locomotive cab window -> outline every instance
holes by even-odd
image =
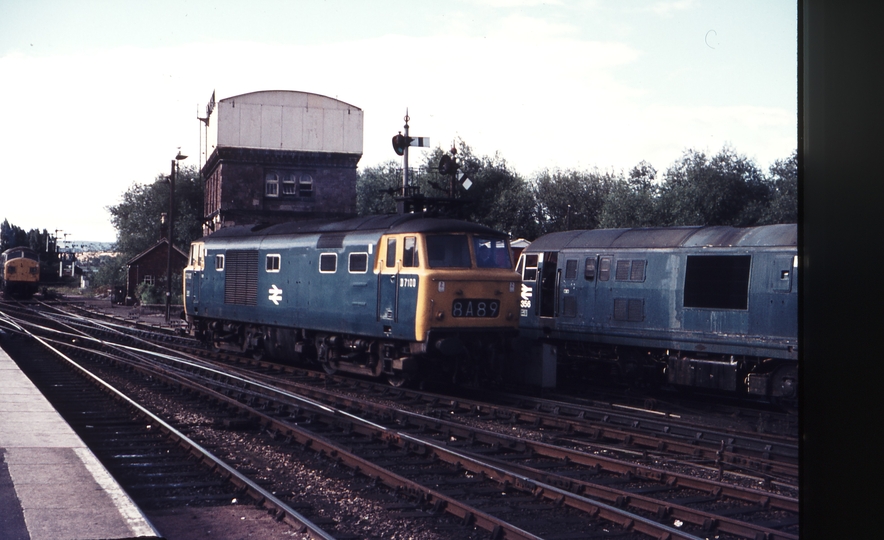
[[[215,258],[215,267],[216,271],[222,271],[224,270],[225,262],[225,256],[222,254],[218,254]]]
[[[512,264],[506,240],[477,236],[473,238],[473,246],[476,257],[476,266],[479,268],[497,268],[512,269]]]
[[[336,272],[337,254],[335,253],[324,253],[320,255],[320,273],[332,273]]]
[[[348,270],[351,273],[366,273],[368,266],[368,253],[349,253]]]
[[[274,273],[278,273],[280,270],[281,256],[278,254],[270,254],[266,256],[266,263],[265,268],[267,272]]]
[[[529,254],[524,256],[524,268],[522,272],[522,277],[523,281],[536,281],[537,277],[538,255],[534,254]]]
[[[428,235],[426,238],[428,263],[431,268],[469,268],[471,265],[468,238],[463,235]]]
[[[688,256],[685,272],[684,299],[684,307],[700,308],[746,310],[748,306],[748,292],[751,256],[747,255],[738,256]]]
[[[575,279],[577,276],[577,260],[566,260],[565,279]]]
[[[385,265],[389,268],[395,267],[396,263],[396,258],[397,240],[394,238],[388,238],[387,243],[386,256],[386,260]]]
[[[419,267],[419,258],[416,237],[412,236],[406,236],[404,240],[403,249],[403,260],[402,267]]]
[[[190,262],[190,266],[200,270],[204,268],[204,261],[205,251],[204,244],[196,243],[191,244]]]

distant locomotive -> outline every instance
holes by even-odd
[[[9,296],[24,298],[30,298],[38,289],[40,275],[39,258],[35,251],[27,247],[13,247],[0,254],[0,286],[5,294]]]
[[[507,236],[484,226],[450,219],[427,218],[417,214],[362,217],[338,222],[294,222],[262,227],[239,226],[224,228],[192,244],[191,261],[184,274],[185,316],[192,334],[215,347],[283,359],[317,361],[330,373],[338,370],[376,377],[385,376],[396,386],[421,375],[444,376],[465,383],[500,374],[500,355],[518,327],[518,276],[515,272]]]
[[[517,268],[521,281],[520,335],[556,346],[560,373],[575,369],[579,373],[614,372],[630,382],[661,383],[793,400],[797,395],[798,346],[797,269],[797,225],[774,225],[749,228],[713,227],[690,227],[572,231],[548,234],[536,240],[521,254]]]

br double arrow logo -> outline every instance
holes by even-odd
[[[269,293],[268,299],[276,305],[278,306],[281,300],[282,300],[282,296],[283,290],[278,288],[274,283],[268,291]]]

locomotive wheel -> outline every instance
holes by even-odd
[[[338,370],[326,362],[324,362],[321,364],[325,372],[329,375],[334,375],[336,374]]]

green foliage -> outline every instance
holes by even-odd
[[[469,145],[459,139],[456,144],[457,153],[455,157],[460,165],[460,170],[467,175],[472,184],[469,189],[465,189],[459,184],[455,186],[455,195],[463,202],[452,211],[455,217],[482,224],[507,233],[514,238],[535,236],[541,231],[535,213],[533,194],[529,185],[523,178],[510,169],[505,160],[498,154],[491,156],[477,156]],[[435,153],[427,159],[427,168],[438,171],[438,164],[443,152],[438,148]],[[440,176],[442,182],[447,182],[450,177]]]
[[[789,158],[778,160],[769,168],[770,174],[767,181],[771,194],[768,205],[765,210],[762,221],[765,224],[796,223],[798,216],[798,167],[797,152],[793,152]]]
[[[166,175],[158,174],[153,183],[147,184],[133,184],[122,196],[121,203],[107,208],[111,215],[111,222],[117,230],[116,250],[124,255],[126,260],[150,248],[166,235],[166,225],[162,224],[161,216],[169,210],[169,193],[170,187]],[[180,168],[176,178],[174,199],[175,205],[174,239],[173,244],[187,253],[191,242],[202,236],[202,219],[204,186],[200,175],[195,166]]]
[[[98,269],[92,277],[92,286],[95,287],[121,285],[126,283],[126,268],[125,264],[128,259],[122,254],[118,254],[112,257],[102,257],[96,265]]]
[[[25,246],[29,246],[28,233],[21,228],[10,224],[6,218],[0,225],[0,253],[13,247]]]
[[[652,227],[684,225],[719,225],[746,226],[797,222],[797,154],[776,162],[765,177],[753,161],[726,145],[714,156],[690,149],[668,168],[661,179],[651,163],[642,160],[626,174],[611,171],[560,169],[541,171],[528,181],[510,169],[502,156],[477,156],[463,140],[456,142],[456,157],[461,169],[472,181],[471,189],[456,186],[455,197],[462,202],[449,211],[450,216],[483,224],[508,233],[514,238],[521,237],[531,240],[544,233],[573,229]],[[366,169],[361,174],[357,186],[359,215],[395,212],[393,196],[401,185],[401,170],[393,160],[380,166]],[[439,160],[446,152],[438,147],[424,154],[423,164],[415,170],[410,182],[428,197],[448,197],[449,178],[437,173]]]
[[[357,213],[361,216],[393,213],[397,210],[393,195],[401,184],[401,168],[397,168],[396,162],[391,160],[383,164],[365,169],[359,174],[356,187],[357,193]]]
[[[631,170],[627,178],[618,177],[613,180],[604,202],[599,222],[600,228],[643,227],[650,227],[656,225],[658,217],[657,202],[659,194],[659,189],[656,183],[656,171],[647,161],[642,161]]]
[[[594,229],[599,227],[605,201],[618,178],[612,173],[603,173],[595,169],[591,171],[557,170],[540,172],[534,182],[534,196],[542,234],[559,231],[578,229]]]
[[[143,305],[152,304],[165,304],[165,288],[155,284],[141,283],[136,288],[135,297],[139,303]]]
[[[696,150],[688,150],[666,171],[658,206],[661,210],[659,224],[663,226],[690,225],[725,225],[745,227],[760,224],[770,192],[761,172],[753,162],[744,156],[738,154],[726,145],[720,152],[711,158]]]

